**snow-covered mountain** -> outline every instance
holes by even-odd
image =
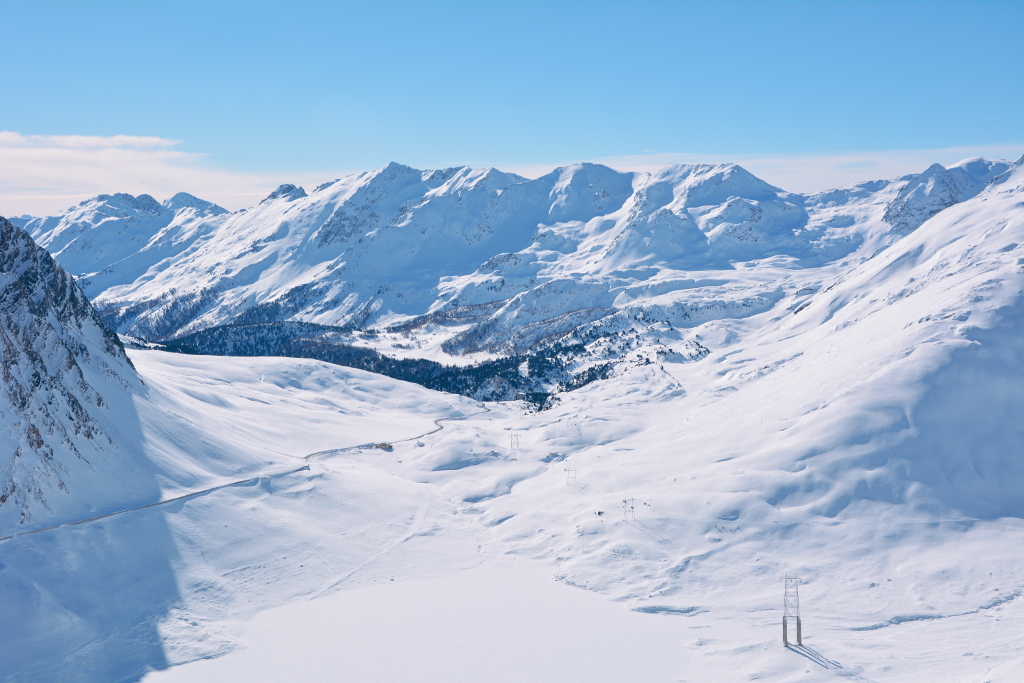
[[[997,175],[1008,169],[1008,163],[975,158],[966,160],[948,169],[935,163],[923,173],[907,182],[900,190],[899,194],[887,207],[883,219],[892,226],[895,231],[903,233],[914,230],[930,217],[953,205],[975,196]]]
[[[655,176],[619,172],[589,164],[565,168],[531,181],[493,170],[452,169],[422,172],[395,164],[323,185],[308,196],[299,188],[284,185],[256,207],[225,217],[215,216],[193,226],[188,239],[173,240],[155,230],[136,230],[135,256],[126,264],[122,253],[99,254],[89,245],[118,241],[111,235],[89,235],[82,213],[101,217],[109,199],[91,200],[62,217],[38,220],[27,228],[81,279],[86,290],[120,332],[157,340],[223,324],[291,320],[362,328],[409,324],[427,315],[451,321],[469,320],[495,328],[531,324],[542,338],[611,312],[617,293],[638,282],[661,280],[674,271],[728,269],[730,262],[784,254],[820,260],[849,249],[844,239],[836,251],[826,227],[812,225],[801,198],[783,193],[735,166],[670,167]],[[510,332],[482,344],[487,349],[509,343]],[[480,349],[479,343],[452,345],[456,353]],[[93,261],[85,263],[80,254],[89,253]],[[64,235],[84,241],[78,247]]]
[[[67,271],[75,275],[88,296],[95,299],[96,293],[130,278],[142,277],[155,262],[178,254],[217,225],[217,217],[227,213],[225,209],[185,193],[179,193],[161,203],[146,194],[135,197],[122,193],[111,195],[100,195],[67,210],[60,215],[28,220],[23,226],[39,244],[53,254]]]
[[[23,227],[32,221],[36,220],[36,217],[26,214],[19,216],[12,216],[8,218],[9,222],[18,227]]]
[[[308,195],[303,189],[284,184],[255,207],[232,214],[181,193],[160,206],[148,196],[102,195],[58,216],[30,221],[26,228],[74,274],[109,323],[121,333],[156,341],[172,339],[198,351],[223,353],[245,335],[277,340],[253,352],[277,356],[300,341],[309,349],[325,339],[311,328],[265,326],[288,321],[330,326],[334,343],[371,348],[386,355],[463,365],[503,356],[529,365],[529,355],[561,358],[559,371],[470,394],[489,399],[550,392],[606,373],[605,363],[646,362],[666,357],[701,358],[703,346],[682,331],[712,319],[741,317],[769,310],[792,291],[821,285],[807,280],[806,271],[845,259],[868,259],[943,209],[973,196],[1009,164],[973,158],[948,169],[935,165],[919,175],[804,196],[777,189],[735,165],[670,166],[654,174],[622,173],[592,163],[566,167],[531,181],[495,170],[454,169],[420,171],[396,164],[321,185]],[[224,325],[261,325],[259,332],[224,329]]]
[[[117,394],[125,394],[140,381],[117,336],[105,326],[73,279],[23,230],[0,217],[0,342],[2,385],[0,396],[0,453],[0,529],[7,530],[41,519],[75,519],[94,511],[96,489],[123,496],[139,486],[138,461],[134,453],[120,449],[113,437],[119,435],[112,425],[116,420]]]
[[[190,222],[196,238],[177,255],[139,253],[155,260],[144,276],[96,293],[107,315],[131,325],[167,323],[168,334],[223,354],[321,356],[342,364],[401,364],[423,384],[445,372],[456,383],[481,370],[495,383],[557,375],[559,362],[570,368],[561,400],[536,413],[515,402],[486,404],[310,359],[196,356],[130,348],[140,379],[116,412],[137,429],[135,440],[112,436],[147,458],[158,505],[127,495],[113,518],[0,540],[0,621],[27,625],[0,643],[13,680],[221,680],[239,675],[269,682],[299,670],[305,680],[337,680],[330,653],[343,652],[338,667],[362,681],[416,680],[566,680],[584,669],[594,681],[620,680],[643,662],[643,680],[831,680],[1016,682],[1024,662],[1018,631],[1024,623],[1024,495],[1024,162],[969,160],[951,168],[804,196],[783,193],[730,166],[675,167],[646,176],[581,165],[530,182],[466,169],[439,174],[396,167],[343,180],[312,193],[285,186],[256,208]],[[632,622],[594,623],[582,610],[544,638],[582,637],[540,653],[537,621],[504,624],[456,590],[463,617],[415,616],[424,576],[471,584],[462,569],[510,558],[542,567],[561,582],[611,597],[663,638],[664,647],[628,649]],[[778,637],[783,574],[801,576],[805,648],[783,649]],[[505,670],[470,669],[478,641],[450,632],[459,619],[513,654]],[[487,590],[527,605],[541,600],[512,573]],[[398,601],[396,622],[379,642],[368,638],[389,600]],[[333,591],[377,589],[355,613]],[[207,291],[174,310],[175,292]],[[240,627],[267,608],[262,632]],[[117,510],[118,496],[107,491],[104,510]],[[410,618],[420,631],[395,637]],[[369,190],[384,175],[386,190]]]

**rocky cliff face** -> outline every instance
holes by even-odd
[[[0,529],[33,521],[58,520],[66,513],[89,511],[88,501],[70,494],[76,475],[94,475],[107,468],[106,460],[118,450],[106,426],[116,420],[107,397],[111,391],[126,394],[139,379],[117,336],[105,326],[73,278],[30,238],[25,230],[0,217]]]

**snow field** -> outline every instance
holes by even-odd
[[[735,462],[691,464],[694,444],[718,444],[722,433],[762,424],[754,412],[726,410],[747,417],[694,435],[687,450],[663,434],[678,410],[680,381],[656,366],[643,366],[616,382],[589,386],[552,411],[526,415],[514,405],[459,406],[466,419],[444,422],[445,429],[423,436],[370,420],[369,427],[390,429],[394,449],[344,448],[310,458],[310,470],[263,478],[160,507],[13,539],[3,544],[4,586],[35,605],[6,603],[26,622],[25,641],[8,640],[5,657],[26,680],[75,674],[82,680],[135,680],[139,671],[220,656],[147,676],[147,680],[201,680],[240,671],[264,681],[290,669],[316,680],[384,681],[411,675],[418,680],[623,680],[738,680],[814,681],[852,674],[869,680],[915,681],[924,669],[934,681],[961,681],[1022,657],[1020,642],[1004,635],[1002,621],[1020,624],[1018,551],[1024,529],[1017,520],[948,521],[852,506],[843,520],[789,510],[758,517],[763,505]],[[392,398],[433,430],[431,416],[452,416],[451,396],[405,404],[410,385],[309,361],[192,357],[149,351],[131,353],[152,393],[176,397],[179,411],[223,410],[196,387],[231,379],[233,414],[253,408],[321,405],[320,373],[332,374],[331,388],[363,380],[385,416]],[[807,658],[779,645],[780,576],[790,570],[802,574]],[[358,418],[348,423],[345,444],[378,441]],[[538,578],[551,577],[617,598],[618,604]],[[313,428],[327,418],[313,410],[295,410],[295,422]],[[636,522],[622,522],[620,499],[637,497]],[[364,398],[335,393],[332,400],[354,414]],[[673,471],[665,452],[689,456]],[[567,465],[578,467],[576,486],[565,483]],[[520,435],[520,449],[512,450],[510,434]],[[958,653],[966,629],[973,641]],[[695,399],[716,400],[692,387]]]
[[[899,220],[925,222],[898,240],[881,230],[864,232],[843,261],[815,267],[785,254],[734,265],[714,304],[729,317],[697,315],[708,298],[692,276],[653,278],[632,237],[602,242],[602,213],[631,198],[615,224],[707,230],[729,245],[762,202],[784,220],[790,198],[729,169],[704,169],[714,180],[650,179],[601,194],[592,185],[602,169],[581,167],[550,179],[552,231],[540,241],[595,240],[563,263],[623,251],[622,265],[650,275],[644,303],[669,355],[636,356],[609,379],[566,394],[552,409],[533,414],[515,402],[487,405],[315,361],[187,356],[131,351],[144,383],[111,402],[104,426],[134,458],[121,492],[81,485],[77,491],[104,512],[194,493],[176,502],[0,541],[1,620],[25,625],[0,643],[10,680],[132,681],[249,675],[271,681],[299,670],[311,680],[527,680],[814,681],[1016,681],[1023,665],[1024,511],[1024,297],[1024,175],[1019,165],[972,199],[948,205],[957,177],[930,168]],[[443,177],[392,167],[321,190],[400,207],[406,195],[373,194],[383,177],[410,192],[442,192],[444,212],[459,211],[458,192],[491,191],[488,176],[456,170]],[[552,277],[493,318],[527,324],[574,307],[587,286]],[[782,575],[800,574],[806,649],[786,652],[779,642]],[[877,195],[848,187],[843,202],[860,214],[833,212],[825,192],[807,219],[842,231],[886,209]],[[264,205],[266,227],[297,244],[288,213],[337,210],[292,189]],[[700,194],[741,181],[750,198],[703,211]],[[674,205],[691,207],[697,228],[654,210]],[[682,362],[694,341],[710,350],[700,362]],[[341,212],[329,226],[340,236],[355,219]],[[242,285],[257,271],[231,273]]]
[[[167,475],[164,491],[187,480],[191,491],[243,472],[255,474],[288,470],[305,465],[304,456],[323,450],[397,439],[434,429],[433,417],[457,415],[464,410],[476,410],[474,403],[461,397],[437,394],[413,385],[399,384],[375,374],[308,361],[281,363],[273,359],[212,358],[147,351],[131,351],[131,356],[150,386],[150,394],[137,402],[145,424],[171,443],[150,457],[173,472]],[[218,479],[183,471],[182,467],[198,465],[207,470],[217,467]],[[195,439],[198,434],[211,442],[199,445],[181,439]]]
[[[10,666],[9,680],[134,681],[143,670],[228,651],[232,643],[202,625],[226,614],[246,614],[302,594],[329,589],[339,579],[334,568],[372,565],[376,553],[406,536],[431,533],[432,506],[445,504],[425,486],[387,476],[379,470],[347,464],[342,473],[332,473],[301,457],[325,446],[343,447],[389,438],[404,438],[435,429],[434,419],[459,415],[471,402],[400,384],[386,378],[311,361],[207,358],[142,351],[131,353],[145,384],[137,399],[140,414],[116,403],[110,410],[122,418],[113,433],[120,437],[134,434],[140,468],[148,470],[156,492],[138,506],[200,492],[183,500],[37,533],[13,529],[18,534],[0,543],[0,577],[6,590],[0,608],[5,621],[23,625],[0,642],[0,659]],[[95,490],[90,502],[100,514],[133,508],[130,496],[117,501],[109,487]],[[289,441],[302,449],[288,454]]]
[[[221,659],[203,660],[146,676],[146,683],[209,682],[238,677],[260,683],[295,678],[314,683],[330,681],[384,682],[399,680],[468,682],[473,681],[603,682],[623,681],[640,683],[769,680],[814,682],[844,680],[912,681],[929,680],[1011,682],[1015,660],[1002,663],[984,652],[992,647],[1009,649],[1023,621],[1019,603],[993,608],[990,614],[965,616],[942,621],[913,621],[883,630],[851,633],[840,623],[817,616],[805,617],[805,647],[784,651],[779,640],[778,610],[751,610],[712,615],[641,614],[551,581],[534,564],[511,563],[505,558],[442,578],[380,584],[348,590],[310,602],[299,602],[264,612],[245,624],[235,624],[238,637],[247,647]],[[870,661],[869,669],[856,663]]]

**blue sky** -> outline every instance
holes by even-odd
[[[821,156],[953,148],[1024,152],[1024,60],[1019,47],[1024,28],[1024,2],[374,2],[0,2],[0,24],[5,26],[0,129],[24,136],[136,136],[160,138],[181,157],[174,163],[262,176],[327,174],[378,167],[394,159],[418,167],[495,164],[512,169],[539,168],[581,160],[673,160]],[[845,163],[871,165],[856,154]]]

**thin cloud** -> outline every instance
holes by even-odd
[[[0,147],[21,148],[82,149],[125,148],[145,150],[154,149],[166,149],[179,145],[179,141],[156,137],[119,135],[106,137],[100,136],[82,136],[78,135],[60,136],[38,135],[24,135],[8,131],[0,131]]]
[[[24,135],[6,131],[0,133],[0,215],[46,215],[56,213],[76,203],[102,193],[127,192],[133,194],[147,193],[161,199],[183,190],[233,209],[250,206],[281,182],[272,176],[222,170],[209,167],[205,155],[185,152],[175,149],[178,141],[163,138],[118,135],[109,137]]]

